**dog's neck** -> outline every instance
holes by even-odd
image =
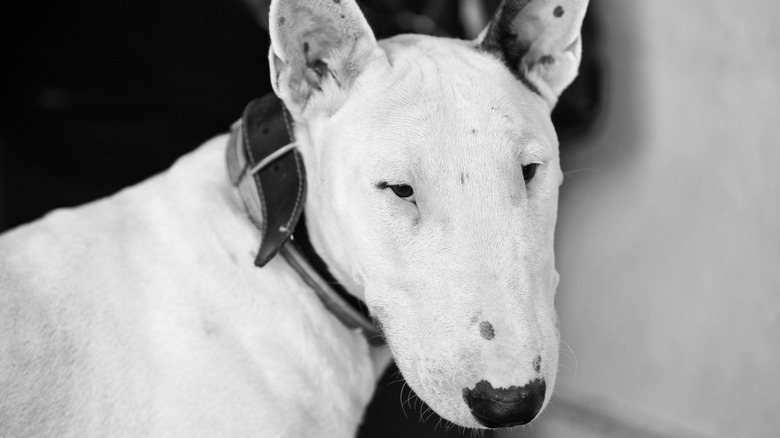
[[[358,285],[345,286],[332,275],[327,264],[320,256],[310,242],[305,220],[301,220],[306,192],[306,178],[302,156],[294,149],[295,143],[291,122],[282,102],[273,93],[248,103],[242,118],[233,125],[226,155],[226,160],[231,184],[237,188],[247,216],[260,233],[261,238],[255,264],[261,268],[279,253],[317,295],[325,307],[347,327],[361,330],[371,345],[382,345],[385,340],[371,319],[358,291],[354,290]]]

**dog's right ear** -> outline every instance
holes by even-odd
[[[551,109],[555,104],[560,94],[577,75],[581,57],[581,42],[580,31],[589,0],[503,0],[492,20],[477,40],[480,48],[501,58],[520,80],[547,100]]]
[[[298,121],[315,113],[331,114],[338,110],[346,99],[354,82],[369,61],[376,56],[384,56],[365,18],[354,0],[274,0],[270,6],[269,23],[271,42],[269,61],[273,89]]]

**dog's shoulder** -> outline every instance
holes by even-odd
[[[85,405],[89,393],[111,394],[111,388],[85,388],[84,383],[115,382],[105,374],[130,366],[125,359],[126,337],[143,313],[141,304],[148,294],[144,285],[161,255],[170,249],[163,239],[169,208],[166,199],[171,197],[165,173],[103,199],[77,207],[54,210],[37,221],[14,228],[0,236],[0,425],[0,436],[61,436],[85,415],[81,412],[96,407]],[[104,402],[123,405],[132,402],[103,398]]]

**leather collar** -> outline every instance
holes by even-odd
[[[271,93],[263,97],[252,101],[246,106],[242,118],[232,125],[227,152],[228,173],[231,183],[238,188],[250,220],[261,233],[261,243],[255,261],[255,266],[262,267],[280,253],[306,284],[314,290],[327,309],[333,313],[347,327],[361,329],[371,345],[381,345],[385,342],[380,330],[374,325],[364,302],[350,294],[331,274],[326,264],[311,245],[304,220],[300,220],[302,216],[306,192],[306,177],[302,158],[295,145],[290,116],[282,101],[275,94]]]

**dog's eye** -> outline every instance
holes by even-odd
[[[412,187],[408,185],[400,184],[402,185],[387,185],[392,190],[394,194],[400,198],[410,200],[406,198],[410,198],[414,196],[414,191]]]
[[[537,163],[530,163],[530,164],[522,166],[522,170],[525,183],[528,184],[533,178],[535,174],[539,164]]]
[[[386,182],[381,182],[376,185],[380,190],[386,189],[390,188],[396,196],[409,202],[416,203],[414,192],[413,188],[409,185],[405,184],[390,184]]]

